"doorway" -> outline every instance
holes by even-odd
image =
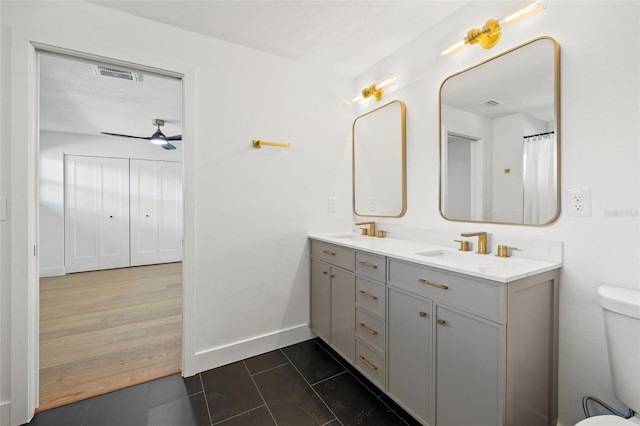
[[[157,131],[175,137],[182,134],[182,80],[178,77],[57,53],[38,51],[39,80],[38,231],[40,288],[40,399],[39,410],[50,408],[179,372],[181,368],[182,338],[182,142],[174,137],[169,144],[175,149],[149,142],[149,137]],[[68,184],[70,167],[67,159],[72,156],[90,159],[89,173],[77,180],[77,191],[84,201],[76,205],[83,218],[71,222]],[[119,163],[121,185],[87,185],[91,179],[113,183],[107,164]],[[162,170],[175,169],[179,163],[180,180],[169,186],[162,179]],[[162,191],[163,186],[180,194],[180,203],[168,207]],[[179,257],[153,256],[153,249],[158,253],[179,252]],[[74,248],[70,250],[70,228],[74,230]],[[158,179],[148,179],[150,167]],[[174,232],[167,232],[167,223],[173,224]],[[117,214],[108,213],[118,203]],[[120,229],[116,238],[112,230]],[[117,262],[112,255],[117,250]],[[140,183],[140,175],[147,177]],[[139,255],[144,250],[144,261]],[[169,239],[173,245],[167,249]],[[137,209],[130,208],[137,202]]]
[[[446,132],[446,149],[443,156],[444,160],[443,169],[444,194],[456,194],[456,197],[444,197],[443,212],[447,218],[455,220],[482,220],[484,215],[483,202],[483,184],[482,143],[480,139],[470,136]]]

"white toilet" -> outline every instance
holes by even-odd
[[[576,426],[629,426],[640,424],[640,290],[635,290],[602,285],[598,290],[603,313],[609,360],[614,393],[617,399],[636,412],[635,416],[629,419],[613,415],[595,416],[579,422]]]

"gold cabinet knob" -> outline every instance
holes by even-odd
[[[441,319],[438,319],[437,322],[439,325],[445,325],[447,324],[445,320]]]
[[[420,311],[419,314],[420,317],[424,317],[423,318],[428,316],[428,314],[426,312],[422,311]]]

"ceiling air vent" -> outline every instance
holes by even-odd
[[[116,78],[124,80],[139,82],[139,77],[137,73],[128,70],[117,68],[111,66],[95,65],[91,65],[96,75],[104,77]]]
[[[492,99],[490,99],[488,100],[480,103],[482,104],[489,107],[493,107],[504,104],[504,102],[498,100]]]

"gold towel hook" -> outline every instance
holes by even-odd
[[[258,139],[254,139],[253,142],[253,147],[256,148],[260,148],[264,145],[267,146],[271,146],[289,148],[291,144],[287,143],[283,143],[273,142],[262,141]]]

